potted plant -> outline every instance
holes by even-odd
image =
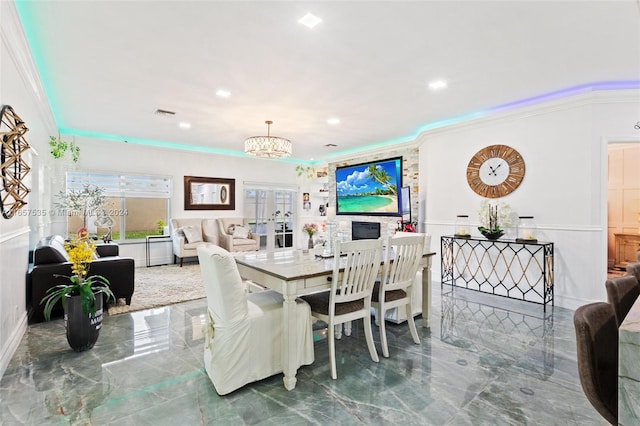
[[[109,286],[109,281],[101,275],[88,276],[89,267],[95,255],[95,242],[89,237],[86,229],[81,227],[75,239],[65,242],[65,248],[72,264],[70,276],[58,275],[54,276],[68,279],[70,283],[58,285],[49,289],[46,296],[42,300],[40,304],[44,303],[44,316],[46,320],[50,319],[52,309],[58,301],[61,301],[65,314],[65,324],[67,340],[72,349],[77,352],[91,349],[97,340],[102,322],[103,293],[107,297],[107,301],[111,300],[115,301],[115,297]]]
[[[87,218],[92,215],[96,215],[98,210],[104,205],[106,200],[104,194],[104,189],[98,186],[90,184],[84,184],[82,188],[78,190],[60,191],[58,195],[58,202],[54,204],[58,208],[67,210],[67,214],[77,214],[83,216],[83,228],[87,229]]]
[[[79,159],[80,152],[80,148],[76,145],[74,141],[68,142],[54,136],[50,136],[49,146],[51,147],[50,153],[55,159],[59,159],[64,157],[66,152],[69,151],[71,154],[73,162],[76,163]]]
[[[305,224],[303,227],[303,231],[304,231],[308,234],[309,238],[308,242],[308,246],[309,250],[314,248],[313,236],[317,231],[318,233],[318,228],[317,224],[313,223],[309,224]]]
[[[157,231],[159,235],[164,235],[164,229],[166,225],[165,221],[163,219],[159,219],[156,223],[157,227]]]
[[[511,211],[508,205],[502,203],[502,205],[492,205],[485,201],[481,205],[479,213],[479,217],[481,224],[478,228],[482,235],[491,240],[496,240],[504,235],[504,229],[500,226],[508,226],[510,223],[510,219]]]

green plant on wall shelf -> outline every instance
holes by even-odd
[[[74,141],[68,142],[64,141],[61,137],[50,136],[49,144],[51,148],[50,152],[53,157],[57,159],[63,158],[68,150],[71,154],[73,162],[77,162],[79,158],[80,152],[80,148],[76,145]]]
[[[295,169],[299,177],[300,176],[304,175],[307,179],[309,179],[313,178],[316,172],[315,168],[311,166],[307,166],[297,165]]]

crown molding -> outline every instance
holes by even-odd
[[[640,102],[640,89],[635,88],[614,90],[600,89],[595,88],[585,92],[557,99],[550,100],[533,105],[525,106],[516,109],[490,113],[485,116],[471,119],[457,123],[423,131],[417,136],[416,141],[420,144],[427,142],[427,137],[458,130],[462,130],[467,128],[499,121],[517,120],[585,106],[591,106],[597,104],[626,103],[636,103]]]
[[[7,52],[8,58],[14,63],[27,91],[33,95],[33,100],[38,110],[45,127],[52,133],[56,132],[57,126],[53,117],[43,85],[33,59],[29,45],[25,35],[19,15],[15,5],[14,1],[0,1],[0,38],[2,42],[3,50]],[[11,99],[3,99],[3,102],[9,102],[11,105]]]

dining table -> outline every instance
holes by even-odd
[[[294,312],[297,297],[330,289],[333,271],[334,257],[322,257],[313,250],[268,250],[264,251],[234,253],[239,272],[242,278],[281,293],[283,297],[283,315],[282,319],[283,339],[282,363],[284,376],[284,385],[287,390],[295,389],[297,369],[295,362],[297,358],[296,350],[299,346],[296,341]],[[421,265],[422,271],[422,327],[430,328],[431,286],[431,263],[435,252],[428,251],[423,253]]]

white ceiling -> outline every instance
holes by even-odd
[[[604,1],[319,1],[51,1],[16,2],[59,128],[64,134],[113,135],[131,142],[152,140],[242,152],[245,137],[266,134],[265,120],[273,120],[271,134],[292,139],[295,161],[326,158],[374,144],[414,137],[424,125],[560,90],[591,83],[640,80],[640,9],[638,0]],[[324,20],[311,31],[296,21],[309,11]],[[428,81],[446,78],[449,88],[435,92],[427,89]],[[173,118],[153,114],[157,107],[177,112]],[[214,95],[219,88],[232,92],[226,100]],[[326,124],[329,117],[338,117],[342,122],[336,126]],[[179,129],[180,121],[191,123],[190,130]]]

